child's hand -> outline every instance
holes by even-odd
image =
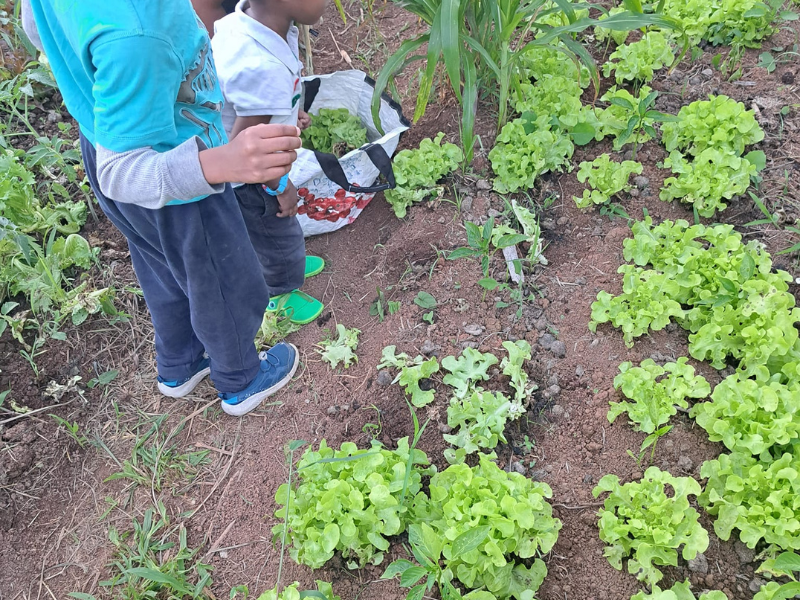
[[[301,147],[300,132],[298,128],[290,125],[260,124],[245,129],[226,145],[201,151],[199,155],[203,173],[209,184],[214,185],[230,182],[252,183],[256,184],[279,179],[290,171],[291,167],[297,156],[295,150]]]
[[[312,119],[311,115],[310,115],[304,111],[300,110],[298,114],[298,121],[297,125],[301,130],[305,130],[307,128],[311,125]]]
[[[277,197],[280,209],[276,216],[281,218],[292,217],[297,214],[297,205],[299,200],[296,187],[290,180],[287,184],[287,186],[283,193],[279,194]]]

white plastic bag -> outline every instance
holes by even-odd
[[[378,191],[394,188],[395,182],[390,159],[397,148],[401,135],[410,127],[399,105],[386,96],[381,100],[380,116],[385,135],[380,134],[372,119],[371,106],[374,83],[363,71],[352,70],[303,78],[303,109],[309,113],[316,113],[322,108],[345,108],[358,117],[367,130],[367,144],[337,159],[334,155],[302,149],[298,150],[298,156],[289,176],[297,188],[300,199],[297,216],[306,237],[334,231],[354,221]],[[385,182],[376,184],[380,175],[384,176]]]

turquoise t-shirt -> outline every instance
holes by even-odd
[[[199,136],[209,148],[228,142],[221,120],[223,98],[212,59],[209,36],[188,0],[31,0],[31,8],[43,46],[68,109],[90,141],[118,153],[150,146],[160,152],[172,149],[194,136]]]

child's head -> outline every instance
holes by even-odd
[[[327,0],[251,0],[251,3],[257,2],[266,6],[269,10],[280,12],[281,15],[293,21],[299,25],[313,25],[317,23],[321,17],[327,4]]]

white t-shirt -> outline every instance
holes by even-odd
[[[220,84],[225,100],[222,112],[223,127],[230,136],[237,116],[272,116],[271,123],[296,125],[300,108],[302,63],[299,58],[298,28],[292,25],[285,40],[278,34],[244,13],[249,7],[249,0],[239,0],[234,12],[216,22],[212,43],[213,55]]]

